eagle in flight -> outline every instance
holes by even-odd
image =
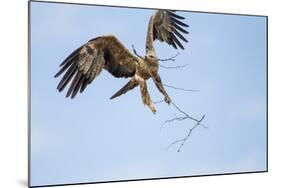
[[[105,69],[115,77],[120,78],[131,78],[128,83],[113,95],[110,99],[113,99],[133,89],[139,85],[143,103],[149,107],[153,113],[157,113],[147,89],[146,79],[147,80],[151,78],[160,92],[164,95],[164,99],[166,103],[171,104],[171,99],[165,90],[158,72],[159,66],[159,61],[153,43],[156,39],[172,46],[176,49],[179,48],[184,49],[181,41],[188,42],[183,35],[189,33],[183,28],[189,26],[181,21],[185,18],[176,14],[175,11],[169,10],[158,10],[150,19],[147,32],[146,47],[146,55],[143,57],[133,54],[113,35],[100,36],[90,40],[85,44],[81,46],[71,53],[60,65],[60,69],[54,77],[57,77],[64,73],[57,87],[59,92],[63,91],[67,84],[71,82],[67,92],[66,97],[74,98],[78,92],[82,93],[89,84]]]

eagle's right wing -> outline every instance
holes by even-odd
[[[183,44],[182,46],[181,40],[185,42],[187,42],[187,41],[183,35],[184,34],[188,34],[188,32],[184,28],[189,26],[188,25],[182,22],[185,18],[175,13],[175,11],[169,10],[158,10],[151,18],[150,20],[148,29],[147,34],[147,40],[146,45],[147,51],[153,49],[153,41],[157,39],[162,42],[166,42],[167,44],[172,45],[176,50],[178,46],[182,49],[184,49]]]
[[[71,80],[71,84],[67,92],[66,97],[69,97],[71,94],[71,98],[75,97],[78,91],[83,92],[86,87],[99,75],[103,68],[105,69],[115,77],[126,77],[124,78],[130,77],[134,75],[136,70],[136,64],[140,59],[129,52],[121,43],[115,36],[109,35],[95,38],[89,41],[85,44],[80,47],[70,54],[63,62],[60,66],[61,68],[55,76],[56,78],[64,72],[64,75],[56,88],[61,92]]]

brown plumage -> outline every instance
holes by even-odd
[[[77,95],[78,92],[82,93],[89,84],[101,73],[102,69],[105,69],[115,77],[120,78],[126,78],[131,77],[130,81],[109,99],[113,99],[125,93],[139,85],[141,91],[143,103],[149,107],[154,114],[156,112],[147,90],[146,80],[152,78],[159,91],[164,95],[166,101],[169,105],[171,100],[164,88],[159,73],[158,75],[159,62],[152,42],[157,39],[162,42],[166,42],[167,44],[172,45],[175,49],[179,48],[184,49],[183,45],[181,44],[180,40],[187,42],[182,33],[189,33],[182,27],[188,27],[185,23],[181,22],[184,18],[174,13],[174,11],[164,10],[159,10],[153,15],[151,17],[148,28],[146,46],[146,55],[143,57],[139,57],[133,54],[113,35],[102,36],[92,39],[71,53],[60,65],[61,68],[55,76],[57,77],[64,73],[64,74],[57,87],[60,93],[70,83],[66,96],[73,98]]]

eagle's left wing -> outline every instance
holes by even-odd
[[[77,49],[68,56],[63,62],[60,66],[60,69],[55,76],[56,77],[63,75],[57,87],[59,92],[63,91],[66,86],[71,82],[70,86],[66,95],[68,97],[74,98],[78,92],[78,91],[83,92],[88,85],[101,73],[102,69],[106,70],[113,76],[117,78],[126,78],[131,77],[135,74],[136,70],[136,65],[140,59],[129,52],[126,48],[116,37],[111,35],[97,37],[91,40]]]
[[[187,42],[187,41],[183,35],[184,32],[184,34],[188,34],[188,32],[183,28],[189,26],[181,21],[181,20],[186,19],[185,18],[176,14],[175,11],[169,10],[158,10],[151,18],[149,24],[147,35],[147,40],[146,47],[147,51],[153,49],[153,41],[157,39],[162,42],[166,42],[167,44],[172,45],[176,50],[178,46],[182,49],[185,49],[184,48],[180,40],[180,39],[185,42]]]

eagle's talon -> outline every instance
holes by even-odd
[[[164,97],[166,98],[164,99],[166,103],[170,105],[171,101],[172,100],[168,97]]]
[[[154,106],[149,106],[149,107],[153,113],[154,114],[156,114],[156,108],[155,110]]]

